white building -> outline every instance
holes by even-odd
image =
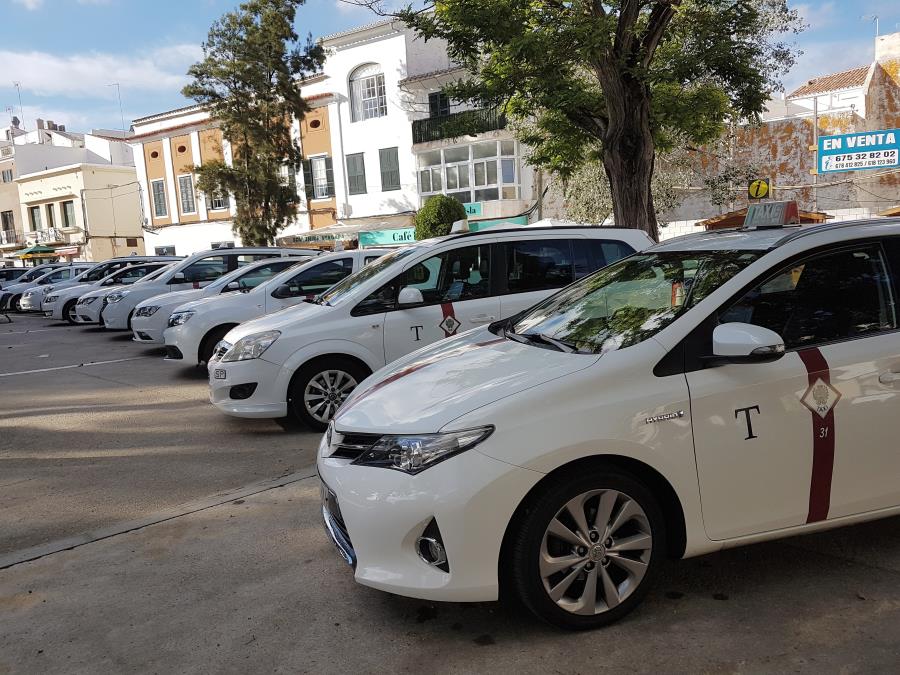
[[[328,54],[322,72],[305,81],[302,92],[311,109],[293,128],[305,156],[303,169],[293,176],[302,200],[296,219],[278,237],[279,243],[306,245],[313,243],[328,245],[334,238],[356,239],[360,231],[368,232],[363,243],[384,243],[410,237],[415,212],[431,194],[445,193],[465,204],[474,228],[510,221],[523,223],[539,218],[540,175],[523,164],[521,151],[503,116],[492,110],[467,110],[440,93],[441,86],[465,76],[465,72],[450,62],[443,42],[421,40],[401,23],[389,20],[327,36],[320,41]],[[195,192],[196,177],[191,168],[213,156],[230,161],[230,149],[206,111],[197,105],[136,119],[131,141],[143,197],[148,250],[164,248],[183,254],[225,243],[240,243],[230,229],[234,203],[213,213],[206,197]],[[460,123],[475,121],[481,133],[460,136]],[[184,161],[177,159],[179,147],[185,148]]]

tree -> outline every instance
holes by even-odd
[[[209,195],[233,193],[236,200],[235,231],[247,245],[269,245],[296,212],[298,197],[293,177],[301,165],[302,153],[291,132],[292,119],[303,117],[308,108],[301,95],[300,85],[306,75],[319,69],[324,60],[324,51],[309,38],[301,42],[293,27],[297,8],[305,0],[247,0],[214,22],[203,46],[203,60],[191,66],[187,74],[193,79],[183,90],[184,95],[207,107],[232,145],[232,166],[220,161],[208,162],[196,168],[199,189]]]
[[[561,180],[561,189],[566,217],[577,222],[602,224],[614,211],[612,190],[602,162],[598,160],[589,160],[579,166]],[[652,200],[658,214],[665,214],[675,210],[681,203],[685,194],[684,188],[691,183],[692,173],[687,155],[683,152],[679,152],[657,157],[651,183]]]
[[[532,148],[529,161],[566,177],[586,161],[601,160],[610,187],[616,224],[640,228],[657,237],[657,220],[651,188],[656,153],[689,143],[701,144],[719,137],[729,116],[757,120],[770,94],[781,86],[777,74],[788,71],[797,53],[783,37],[804,28],[797,12],[788,8],[786,0],[618,0],[442,0],[426,11],[408,8],[396,14],[425,39],[446,39],[449,56],[472,74],[445,88],[450,97],[484,107],[499,105],[516,121],[518,138]]]
[[[459,201],[445,195],[434,195],[428,199],[416,215],[415,239],[420,240],[440,236],[445,236],[450,233],[453,222],[467,218],[465,209]]]

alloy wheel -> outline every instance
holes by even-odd
[[[653,537],[648,517],[637,501],[620,491],[608,489],[585,492],[568,501],[551,520],[544,533],[540,552],[539,569],[544,588],[552,601],[567,612],[580,615],[596,615],[613,609],[624,601],[637,589],[647,572],[653,547]]]
[[[304,405],[309,415],[319,422],[327,423],[349,395],[356,387],[358,383],[354,377],[345,371],[336,369],[329,369],[315,375],[308,381],[303,394]]]

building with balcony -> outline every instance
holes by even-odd
[[[111,257],[145,253],[138,185],[134,167],[104,164],[81,163],[62,166],[21,175],[16,180],[19,190],[20,209],[19,216],[24,226],[19,249],[36,243],[52,247],[61,259],[95,261],[101,261]]]
[[[84,255],[98,255],[97,250],[73,249],[68,234],[59,230],[65,220],[75,221],[77,216],[66,211],[65,202],[80,199],[79,193],[70,194],[71,200],[66,200],[59,190],[45,194],[39,190],[26,198],[21,189],[27,183],[29,192],[35,192],[33,176],[63,168],[69,173],[73,166],[117,167],[123,184],[130,185],[131,190],[135,190],[135,176],[130,149],[123,141],[124,133],[105,130],[95,130],[90,133],[67,132],[65,126],[38,119],[34,130],[23,130],[15,117],[10,126],[0,129],[0,256],[4,257],[40,239],[40,243],[61,248],[60,257],[84,259]],[[129,231],[129,239],[140,235],[140,229]]]

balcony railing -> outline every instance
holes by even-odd
[[[14,230],[0,230],[0,246],[11,245],[16,245],[21,243],[21,236]]]
[[[413,121],[412,127],[413,143],[415,144],[457,137],[469,134],[476,134],[505,128],[507,123],[506,116],[496,108],[484,108],[459,112],[446,115]]]
[[[37,243],[42,244],[64,242],[65,238],[61,231],[56,228],[48,228],[46,229],[40,230],[34,233]]]

